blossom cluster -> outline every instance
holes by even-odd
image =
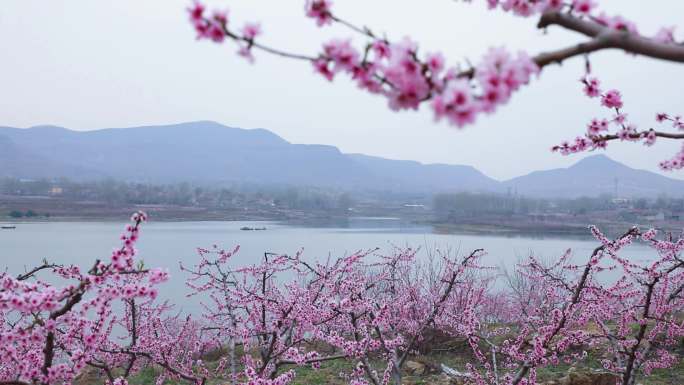
[[[598,12],[599,5],[597,1],[593,0],[572,0],[568,1],[560,0],[486,0],[489,8],[493,10],[500,9],[506,12],[512,13],[518,16],[526,17],[538,15],[550,12],[563,12],[567,14],[582,18],[587,18],[611,30],[627,32],[634,35],[641,35],[635,23],[619,15],[609,15],[605,12]],[[659,43],[671,44],[675,43],[674,31],[674,27],[661,27],[655,35],[650,38]]]
[[[371,54],[363,54],[352,45],[350,40],[332,40],[324,45],[323,53],[313,62],[316,72],[332,81],[336,74],[342,72],[349,74],[359,87],[371,93],[385,96],[392,110],[417,109],[422,103],[432,100],[432,107],[436,120],[444,118],[458,127],[473,123],[477,115],[484,112],[491,113],[500,105],[506,103],[512,93],[530,81],[531,76],[539,71],[536,64],[525,54],[512,55],[503,48],[491,49],[485,56],[482,61],[472,72],[472,76],[466,76],[456,68],[447,68],[443,55],[439,53],[431,53],[420,59],[417,44],[407,39],[396,43],[391,43],[385,40],[376,39],[370,43],[367,49]]]
[[[473,282],[463,278],[473,269],[478,268],[476,261],[482,254],[477,252],[459,261],[445,256],[443,267],[429,286],[424,283],[415,262],[416,249],[404,249],[387,256],[375,255],[368,252],[357,253],[322,264],[304,261],[300,252],[292,256],[266,254],[262,263],[240,268],[231,267],[231,258],[239,248],[227,252],[216,247],[209,249],[199,249],[200,262],[191,268],[182,267],[191,274],[188,284],[193,294],[207,298],[205,317],[209,329],[217,331],[228,347],[238,344],[258,354],[243,357],[243,374],[232,372],[229,377],[239,377],[262,383],[291,381],[293,377],[279,369],[286,365],[310,366],[317,370],[322,362],[333,360],[346,360],[356,363],[356,369],[342,375],[352,383],[387,383],[390,377],[400,376],[405,357],[413,351],[425,332],[436,323],[447,325],[454,315],[471,314],[485,299],[472,295]],[[380,374],[369,359],[378,356],[386,359],[386,367]],[[311,350],[313,346],[328,346],[326,352]],[[282,281],[281,275],[291,276],[289,280]],[[380,260],[371,262],[369,258]]]
[[[651,146],[655,144],[658,137],[684,137],[684,133],[680,135],[663,133],[652,128],[647,130],[639,130],[636,125],[629,122],[627,114],[623,112],[624,103],[620,91],[614,89],[603,91],[600,86],[600,81],[596,78],[588,75],[580,79],[584,87],[584,92],[587,97],[599,99],[601,105],[612,112],[612,118],[594,118],[588,123],[585,135],[577,138],[571,142],[565,141],[558,145],[552,147],[552,151],[557,151],[564,155],[606,148],[609,141],[614,140],[640,142],[647,146]],[[664,113],[657,113],[655,120],[659,123],[670,122],[673,128],[679,131],[684,131],[684,122],[680,116],[674,116]],[[684,149],[671,159],[660,162],[661,168],[665,170],[679,169],[684,168]]]
[[[483,346],[503,354],[505,359],[501,366],[508,369],[503,375],[506,384],[535,383],[535,370],[543,366],[575,363],[586,358],[588,349],[597,349],[602,352],[604,369],[614,374],[616,384],[632,384],[639,374],[649,375],[653,369],[671,367],[677,359],[670,350],[684,334],[684,323],[676,317],[684,308],[684,300],[678,295],[684,283],[684,261],[680,258],[684,247],[684,239],[672,240],[658,240],[655,229],[642,232],[634,227],[616,239],[610,239],[595,227],[591,227],[591,232],[600,244],[582,265],[573,263],[570,250],[553,263],[545,263],[531,255],[528,262],[520,265],[513,280],[509,300],[521,307],[509,313],[508,323],[516,326],[515,336],[503,334],[505,339],[498,344],[493,344],[493,336],[501,336],[500,331],[485,323],[480,324],[480,328],[466,333],[484,372],[479,379],[481,384],[497,383],[493,380],[497,363],[490,360]],[[658,256],[646,263],[637,263],[621,255],[626,247],[640,240],[649,244]],[[602,274],[609,270],[618,277],[610,279]],[[484,345],[480,343],[483,338],[488,342]]]
[[[229,29],[229,17],[227,11],[214,11],[211,15],[207,14],[205,6],[199,2],[195,2],[188,10],[190,21],[197,33],[197,39],[204,39],[212,41],[216,43],[223,43],[228,38],[238,42],[238,54],[251,62],[255,59],[252,54],[252,48],[256,37],[261,34],[261,28],[260,23],[248,22],[243,25],[239,32],[234,32]]]
[[[146,219],[145,213],[136,213],[132,218],[132,224],[127,226],[121,238],[121,246],[112,255],[109,263],[96,261],[87,272],[78,267],[46,264],[15,277],[6,272],[0,273],[0,364],[0,382],[53,384],[69,383],[89,365],[93,365],[100,356],[112,356],[102,350],[112,346],[114,325],[120,322],[113,311],[115,303],[126,304],[136,301],[148,302],[157,297],[157,290],[154,286],[166,280],[168,275],[159,270],[150,271],[137,268],[134,263],[135,245],[139,238],[139,227]],[[65,283],[61,286],[53,280],[38,280],[39,274],[48,273]],[[102,365],[120,360],[114,358],[110,361],[104,360]],[[112,376],[110,382],[116,381]]]
[[[511,12],[518,16],[527,17],[545,12],[561,10],[567,4],[562,0],[486,0],[487,4],[490,9],[501,9],[507,12]],[[585,15],[589,14],[595,7],[596,3],[591,0],[572,0],[571,7],[574,12]]]
[[[684,336],[684,324],[678,316],[684,309],[681,293],[684,282],[684,239],[659,238],[656,230],[641,231],[635,227],[613,240],[594,227],[589,229],[599,244],[584,263],[577,264],[570,249],[550,264],[532,256],[507,279],[513,290],[499,290],[497,271],[481,265],[482,249],[461,257],[437,250],[432,265],[418,264],[416,248],[398,249],[386,256],[370,250],[320,262],[306,260],[300,251],[293,255],[265,254],[261,261],[248,266],[233,266],[233,258],[240,249],[223,250],[217,247],[198,249],[199,263],[181,269],[188,273],[189,295],[202,300],[202,316],[180,314],[169,304],[156,302],[156,285],[169,279],[166,270],[144,268],[140,263],[120,269],[113,261],[107,264],[97,261],[87,273],[75,266],[44,265],[19,276],[0,274],[0,383],[47,385],[69,383],[89,366],[106,374],[108,384],[126,384],[130,375],[151,364],[160,369],[157,385],[169,380],[201,385],[212,379],[230,379],[232,384],[286,385],[295,381],[293,366],[309,366],[316,370],[327,361],[346,360],[352,369],[340,374],[351,384],[400,384],[405,360],[425,348],[428,334],[440,333],[464,339],[475,356],[465,367],[465,375],[477,384],[534,384],[539,368],[562,363],[573,364],[586,359],[589,350],[599,350],[605,370],[614,374],[617,384],[631,385],[635,376],[672,366],[678,361],[671,348]],[[645,242],[656,254],[650,261],[638,262],[623,255],[625,249],[634,242]],[[121,250],[134,250],[144,216],[138,214],[123,234]],[[73,282],[61,287],[35,278],[42,272],[50,272],[57,278]],[[206,365],[204,358],[219,353],[218,365]],[[613,107],[621,98],[603,95]],[[609,271],[618,278],[606,279],[602,274]]]
[[[360,88],[370,93],[383,96],[388,100],[389,107],[394,110],[418,109],[421,104],[431,101],[436,120],[444,119],[458,128],[473,123],[479,114],[494,112],[498,106],[506,103],[514,92],[529,82],[539,69],[534,60],[523,52],[514,55],[502,48],[492,48],[476,67],[467,69],[457,67],[447,67],[443,54],[437,52],[420,55],[417,44],[409,39],[393,42],[376,36],[369,31],[363,31],[363,37],[367,40],[361,47],[354,46],[351,39],[333,39],[323,44],[322,50],[316,57],[305,57],[301,55],[291,55],[267,48],[269,52],[311,61],[316,73],[331,81],[340,73],[348,74]],[[221,44],[227,37],[240,45],[240,54],[253,60],[251,49],[256,46],[255,40],[260,30],[252,24],[246,25],[240,33],[229,29],[226,13],[218,13],[208,16],[202,3],[196,3],[189,9],[190,19],[200,39],[208,39]],[[330,1],[315,0],[306,2],[306,14],[317,21],[318,26],[327,25],[338,19],[332,13]]]
[[[369,28],[357,26],[335,15],[332,0],[306,0],[304,9],[306,16],[314,20],[319,27],[337,24],[362,37],[362,43],[355,43],[349,38],[335,38],[325,43],[317,55],[305,55],[287,52],[258,43],[256,39],[261,31],[259,24],[248,23],[241,29],[229,28],[227,12],[207,12],[204,5],[197,1],[188,10],[191,22],[200,38],[222,43],[227,39],[236,42],[239,47],[238,53],[253,62],[253,48],[272,54],[311,62],[315,72],[330,81],[342,73],[347,74],[360,89],[386,98],[392,110],[417,110],[422,104],[429,104],[436,121],[444,120],[459,128],[476,123],[477,116],[494,112],[546,65],[560,63],[569,58],[608,48],[622,48],[629,52],[680,62],[684,52],[674,52],[672,46],[681,46],[674,37],[674,27],[663,27],[652,37],[641,33],[634,22],[619,15],[611,15],[599,10],[598,0],[485,0],[489,10],[499,10],[523,17],[538,16],[540,29],[555,24],[585,34],[591,39],[588,43],[531,56],[524,52],[513,54],[502,48],[493,48],[476,64],[448,66],[441,52],[419,52],[417,43],[409,38],[402,40],[391,40],[374,33]],[[554,147],[556,151],[568,154],[605,147],[608,140],[640,141],[649,146],[653,145],[658,137],[673,139],[684,139],[684,135],[660,135],[654,130],[637,131],[635,125],[625,123],[626,116],[618,112],[613,119],[595,119],[590,125],[588,134]],[[618,111],[622,106],[621,95],[616,91],[599,92],[596,78],[585,77],[589,96],[601,96],[604,106]],[[659,164],[665,170],[683,168],[684,148],[672,158]],[[616,126],[616,134],[607,134],[610,122]]]

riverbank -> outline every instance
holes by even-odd
[[[620,233],[635,225],[645,228],[654,227],[665,232],[680,233],[684,227],[684,221],[630,222],[617,219],[605,212],[580,215],[564,215],[540,216],[528,215],[482,216],[462,218],[439,219],[438,215],[427,209],[416,210],[403,207],[386,207],[366,206],[343,211],[319,209],[298,210],[270,205],[257,205],[241,207],[211,207],[158,204],[115,204],[93,201],[75,201],[54,197],[32,196],[0,196],[0,224],[47,222],[125,222],[134,211],[145,211],[153,222],[250,221],[268,221],[305,227],[334,227],[345,228],[358,226],[360,218],[395,220],[397,226],[413,226],[430,227],[434,233],[518,236],[534,236],[589,237],[588,224],[594,224],[610,234]]]

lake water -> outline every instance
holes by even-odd
[[[183,305],[185,309],[195,308],[196,304],[185,302],[185,275],[179,271],[179,261],[191,266],[197,260],[196,247],[210,247],[215,244],[226,249],[232,249],[236,244],[241,246],[240,252],[234,259],[234,264],[250,264],[258,262],[265,252],[292,254],[303,248],[305,260],[313,260],[345,255],[356,251],[377,248],[390,253],[394,246],[421,247],[425,250],[434,248],[458,250],[464,254],[476,248],[484,248],[488,253],[484,260],[487,265],[512,267],[518,260],[532,253],[545,258],[555,258],[571,247],[576,260],[584,260],[598,244],[591,239],[579,239],[551,237],[544,238],[462,234],[436,234],[431,227],[407,225],[395,220],[367,218],[349,221],[349,227],[300,227],[268,222],[153,222],[144,224],[138,246],[140,256],[148,267],[167,267],[174,278],[162,287],[161,295]],[[16,274],[40,263],[45,258],[52,262],[90,267],[96,258],[108,258],[112,249],[118,246],[118,239],[123,227],[122,223],[104,222],[51,222],[47,223],[20,223],[15,230],[0,230],[0,269]],[[639,243],[626,249],[625,255],[634,260],[649,259],[650,249]],[[267,231],[240,231],[242,226],[267,227]]]

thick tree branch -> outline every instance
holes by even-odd
[[[554,51],[543,52],[533,57],[532,59],[540,69],[551,64],[560,64],[567,59],[577,56],[583,55],[605,49],[612,48],[612,41],[606,36],[600,36],[591,40]],[[470,69],[460,72],[458,77],[467,78],[473,78],[475,74],[475,68],[470,68]]]
[[[612,29],[595,21],[577,17],[567,13],[557,12],[549,12],[543,14],[538,24],[538,28],[545,28],[552,25],[557,25],[584,35],[604,42],[605,46],[601,48],[613,48],[622,49],[627,52],[664,60],[684,63],[684,46],[677,44],[671,44],[663,43],[626,31]]]
[[[673,139],[684,139],[684,133],[671,133],[667,132],[653,131],[655,136],[664,138]],[[602,135],[591,138],[596,142],[602,142],[620,139],[620,136],[613,134],[609,134],[607,135]],[[628,137],[631,139],[642,139],[650,131],[643,131],[629,134]]]
[[[611,41],[604,36],[600,36],[591,40],[554,51],[544,52],[536,55],[533,59],[538,66],[542,68],[550,64],[560,64],[565,60],[573,57],[587,54],[604,49],[611,48]]]

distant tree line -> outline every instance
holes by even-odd
[[[568,199],[531,198],[514,194],[494,194],[463,192],[456,193],[445,193],[435,195],[433,201],[433,210],[438,219],[443,220],[492,216],[506,217],[507,216],[552,213],[565,213],[575,215],[581,215],[605,211],[634,210],[662,210],[676,212],[684,212],[684,198],[671,198],[663,195],[655,199],[640,198],[636,199],[616,199],[608,194],[592,197],[583,197]]]
[[[48,213],[41,214],[29,209],[29,210],[24,211],[18,210],[13,210],[9,212],[8,217],[16,219],[21,218],[46,217],[50,217],[50,214]]]
[[[290,209],[313,210],[346,210],[353,205],[354,201],[349,193],[321,189],[310,187],[280,187],[246,186],[223,187],[192,185],[188,183],[166,184],[153,184],[117,181],[112,179],[88,182],[77,182],[66,179],[50,180],[46,179],[32,180],[24,180],[6,177],[0,179],[0,194],[15,196],[52,196],[75,201],[94,201],[114,204],[132,204],[194,206],[217,208],[239,208],[259,206],[269,206]]]
[[[15,196],[50,196],[72,201],[84,201],[103,202],[113,205],[162,205],[193,206],[220,209],[234,209],[264,207],[279,209],[348,212],[350,208],[361,206],[382,208],[395,210],[408,203],[420,203],[430,207],[430,195],[400,194],[387,191],[382,192],[356,191],[352,193],[330,189],[302,186],[267,186],[245,185],[218,186],[212,185],[193,185],[189,183],[157,184],[118,181],[111,179],[86,182],[77,182],[66,179],[54,179],[24,180],[0,177],[0,194]],[[493,216],[502,217],[533,214],[560,213],[579,215],[604,211],[661,211],[684,212],[684,199],[667,197],[663,195],[656,198],[616,199],[608,194],[570,199],[553,198],[536,198],[513,194],[455,192],[436,194],[432,197],[432,213],[439,220]],[[31,216],[26,211],[14,215]]]
[[[469,218],[486,216],[490,215],[495,216],[510,216],[516,214],[526,214],[532,211],[538,211],[547,208],[549,202],[541,199],[535,199],[519,196],[515,196],[491,194],[481,194],[466,192],[460,192],[456,193],[446,193],[434,195],[433,210],[441,219],[458,218]]]

